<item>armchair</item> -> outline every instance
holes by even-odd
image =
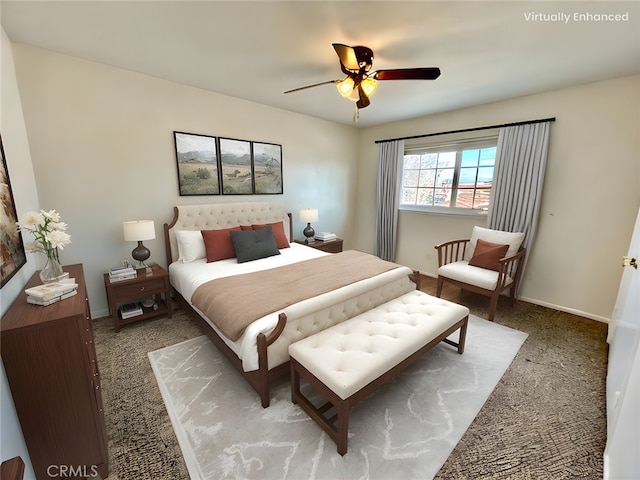
[[[521,274],[523,260],[527,250],[521,246],[524,239],[524,233],[514,233],[488,229],[475,226],[470,239],[455,240],[439,244],[434,247],[438,252],[438,264],[437,297],[441,296],[443,284],[446,281],[458,286],[463,289],[490,297],[489,322],[494,320],[499,295],[504,291],[510,290],[511,303],[515,303],[515,298]]]

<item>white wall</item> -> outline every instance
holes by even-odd
[[[637,75],[360,130],[19,44],[12,45],[40,201],[43,208],[60,210],[74,241],[63,253],[64,263],[84,263],[93,316],[106,314],[106,302],[101,274],[107,266],[128,256],[133,246],[122,241],[121,221],[148,217],[156,221],[157,239],[147,242],[154,261],[164,264],[162,224],[171,219],[171,207],[176,204],[280,199],[291,212],[307,206],[320,208],[319,229],[335,231],[345,237],[347,247],[373,252],[375,216],[375,181],[378,139],[442,131],[554,116],[558,119],[553,125],[538,236],[520,292],[523,299],[602,320],[609,319],[620,275],[619,258],[629,240],[633,216],[640,203],[638,148],[638,104],[640,98]],[[283,144],[284,196],[217,196],[179,197],[172,131],[177,130]],[[447,239],[466,236],[478,219],[431,215],[401,212],[397,261],[435,276],[436,260],[433,245]],[[303,227],[296,221],[296,235]]]
[[[341,232],[349,246],[349,226],[353,221],[355,201],[357,129],[297,114],[20,44],[13,44],[13,51],[36,179],[42,208],[59,210],[73,239],[62,255],[63,264],[83,263],[93,316],[106,315],[107,309],[102,274],[107,267],[129,257],[135,245],[122,240],[122,221],[151,218],[156,224],[156,239],[144,243],[153,252],[150,260],[166,265],[162,225],[172,219],[172,206],[184,204],[270,200],[282,202],[288,211],[296,212],[301,208],[318,207],[320,218],[315,229]],[[179,196],[173,130],[282,144],[284,194],[273,196]],[[294,214],[294,234],[300,237],[304,227]]]
[[[18,89],[9,39],[2,29],[1,43],[0,128],[15,204],[19,215],[26,211],[39,209],[38,198],[28,144],[22,109]],[[0,373],[0,462],[19,455],[25,462],[25,479],[30,480],[35,478],[10,392],[3,364]],[[24,285],[36,270],[36,263],[30,254],[27,263],[0,289],[0,316],[4,314],[17,296],[22,293]]]
[[[640,146],[640,76],[633,76],[595,83],[371,128],[362,131],[359,141],[359,159],[355,238],[358,249],[373,252],[375,236],[375,183],[377,163],[377,140],[551,117],[558,118],[551,126],[549,153],[537,237],[522,284],[521,299],[604,321],[610,319],[621,275],[620,261],[627,248],[640,201],[640,162],[637,157]],[[396,261],[435,277],[437,269],[437,258],[433,246],[443,241],[468,237],[474,224],[485,224],[477,219],[404,212],[399,217],[399,241]]]

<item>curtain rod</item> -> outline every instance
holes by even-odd
[[[549,118],[518,122],[496,125],[463,129],[434,133],[403,137],[381,140],[376,140],[375,144],[394,141],[421,138],[449,134],[460,133],[483,130],[507,127],[546,122],[552,122],[557,119],[554,117]]]

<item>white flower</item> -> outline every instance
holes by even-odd
[[[66,230],[68,225],[66,223],[62,222],[51,222],[50,225],[54,230],[58,230],[62,231]]]
[[[58,230],[54,230],[45,235],[46,240],[50,243],[53,248],[58,248],[63,251],[64,245],[71,243],[70,235],[64,232]]]
[[[60,216],[56,210],[51,210],[48,212],[41,210],[42,215],[47,218],[52,222],[59,222],[60,220]]]
[[[44,217],[41,213],[35,212],[27,212],[18,223],[19,228],[24,229],[28,229],[31,227],[43,224],[45,223]]]
[[[25,246],[26,252],[43,252],[50,258],[58,259],[58,249],[62,250],[66,244],[71,243],[71,236],[64,231],[67,229],[67,224],[60,221],[60,216],[57,211],[53,210],[48,211],[40,210],[40,212],[27,212],[17,224],[18,228],[22,231],[28,231],[35,237],[33,242],[27,242]]]

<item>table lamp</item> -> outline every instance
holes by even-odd
[[[305,243],[309,243],[309,239],[314,237],[315,233],[314,229],[311,226],[311,222],[318,222],[318,210],[316,209],[306,208],[308,209],[301,209],[299,212],[299,216],[300,220],[307,223],[307,225],[303,231],[305,237]]]
[[[123,222],[124,241],[137,241],[137,247],[132,250],[132,257],[139,262],[136,268],[144,268],[148,269],[147,265],[144,263],[150,256],[150,250],[143,245],[142,241],[156,238],[155,237],[155,232],[154,221],[150,220],[141,220],[137,221],[127,221]]]

